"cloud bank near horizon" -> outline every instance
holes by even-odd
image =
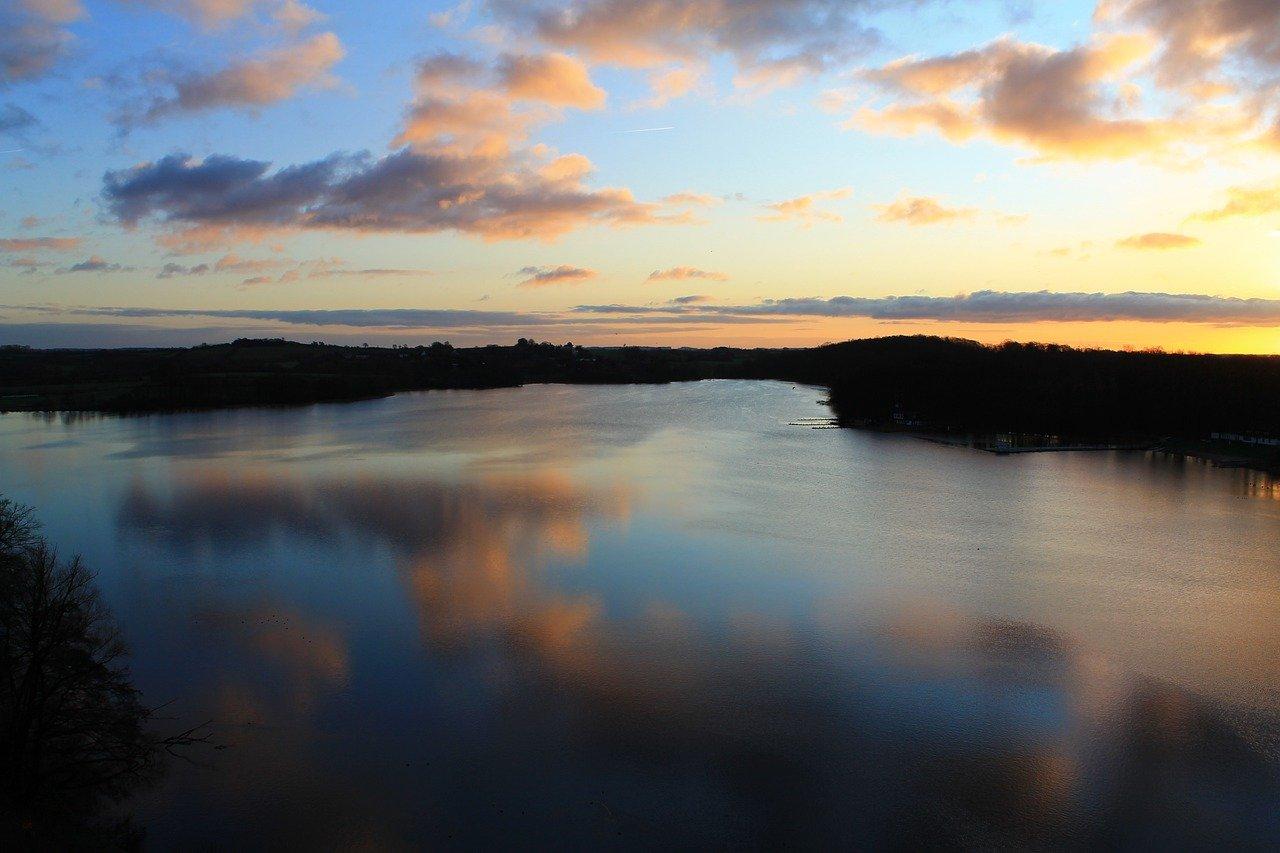
[[[1143,322],[1265,327],[1280,325],[1280,299],[1226,297],[1198,294],[1144,293],[1085,293],[981,291],[954,296],[924,296],[789,298],[744,305],[709,305],[704,298],[687,298],[649,305],[583,304],[566,311],[524,311],[404,308],[368,309],[233,309],[55,306],[0,306],[7,316],[0,328],[49,328],[77,324],[91,328],[94,322],[129,321],[180,331],[173,321],[218,322],[277,332],[310,329],[334,329],[428,333],[461,330],[496,337],[517,330],[597,331],[692,328],[792,323],[816,319],[863,319],[886,323],[994,324]]]

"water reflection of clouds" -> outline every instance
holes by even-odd
[[[163,540],[171,546],[185,548],[210,546],[225,551],[244,550],[280,533],[325,541],[344,536],[379,540],[403,554],[419,555],[477,540],[511,539],[516,532],[534,533],[548,547],[581,555],[586,543],[585,523],[588,518],[623,520],[630,513],[631,493],[622,487],[586,487],[548,471],[517,477],[493,477],[461,483],[409,478],[331,480],[291,480],[276,473],[230,474],[213,469],[192,472],[171,494],[164,494],[135,479],[121,501],[117,519],[124,529]]]
[[[1029,622],[980,620],[935,603],[882,602],[860,616],[834,608],[813,624],[742,612],[727,620],[694,617],[682,602],[652,602],[627,617],[610,611],[590,575],[566,589],[540,572],[546,557],[586,560],[591,523],[628,517],[629,493],[545,475],[451,483],[426,480],[300,481],[207,475],[160,494],[136,483],[119,511],[122,527],[178,548],[253,549],[282,533],[313,540],[376,543],[398,555],[397,571],[435,669],[413,672],[426,695],[471,685],[416,743],[399,741],[408,754],[466,769],[466,785],[432,771],[409,778],[433,818],[424,824],[405,812],[390,818],[410,842],[455,834],[477,842],[618,841],[639,846],[670,839],[675,826],[687,843],[810,846],[900,844],[981,846],[1150,845],[1278,840],[1280,829],[1261,804],[1280,792],[1264,751],[1250,743],[1239,712],[1119,671],[1080,642]],[[363,663],[321,620],[260,607],[207,619],[234,647],[291,672],[300,698],[351,684]],[[269,756],[289,772],[275,775],[276,800],[313,795],[321,779],[339,792],[359,783],[386,807],[403,797],[376,773],[347,777],[352,759],[322,753],[309,729],[266,747],[246,768]],[[359,697],[362,735],[406,711],[389,707],[404,695],[390,690]],[[228,681],[222,699],[258,717],[280,713],[260,691]]]

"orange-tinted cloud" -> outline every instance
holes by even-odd
[[[1116,245],[1121,248],[1140,250],[1165,250],[1194,247],[1202,244],[1201,240],[1193,236],[1176,233],[1160,232],[1152,232],[1125,238],[1118,241]]]
[[[104,175],[104,197],[112,214],[126,226],[153,219],[174,229],[167,237],[171,245],[188,250],[300,229],[380,233],[430,233],[454,230],[492,240],[525,239],[550,240],[587,225],[630,226],[689,221],[683,215],[664,212],[660,205],[641,202],[624,188],[589,189],[580,169],[542,171],[548,164],[529,158],[503,159],[423,153],[405,149],[375,160],[365,155],[335,154],[321,160],[272,171],[269,163],[216,155],[199,162],[181,153]]]
[[[647,281],[651,282],[664,281],[682,281],[698,279],[716,281],[729,281],[729,276],[723,272],[708,271],[687,266],[678,266],[664,270],[656,270],[648,276]]]
[[[861,109],[845,124],[875,131],[908,134],[931,128],[957,143],[981,136],[1028,149],[1043,159],[1104,160],[1168,155],[1186,143],[1237,138],[1251,119],[1242,113],[1182,110],[1170,115],[1143,115],[1135,110],[1140,92],[1125,78],[1156,46],[1144,36],[1118,35],[1066,50],[1004,38],[977,49],[935,58],[904,58],[864,73],[864,77],[890,101]]]
[[[976,218],[981,212],[975,208],[946,206],[936,198],[920,196],[905,196],[890,204],[873,206],[878,210],[877,221],[889,223],[903,223],[914,226],[923,226]]]
[[[502,159],[525,143],[532,128],[558,117],[564,107],[591,110],[603,108],[607,95],[591,81],[586,67],[577,59],[561,54],[499,56],[493,68],[483,61],[442,52],[420,62],[416,81],[419,95],[407,114],[405,127],[392,144],[413,146],[419,150]]]
[[[326,31],[300,43],[266,51],[255,57],[232,63],[214,73],[190,76],[175,81],[173,95],[156,99],[147,109],[141,120],[154,121],[178,113],[200,111],[222,107],[239,108],[257,108],[286,100],[305,90],[331,88],[337,81],[329,72],[346,54],[336,34]]]
[[[543,102],[556,106],[574,107],[585,110],[595,110],[604,107],[607,94],[591,81],[587,68],[581,61],[561,53],[548,53],[540,55],[505,55],[499,62],[498,73],[504,88],[514,98]]]
[[[853,193],[848,187],[801,196],[774,203],[766,204],[765,207],[769,212],[758,217],[763,221],[795,221],[806,227],[820,221],[833,222],[843,222],[843,217],[836,213],[819,208],[817,205],[820,201],[846,199]]]
[[[1232,187],[1227,190],[1227,201],[1222,207],[1196,214],[1192,218],[1205,221],[1215,221],[1236,217],[1257,217],[1280,212],[1280,182],[1275,184],[1249,187]]]
[[[13,252],[40,251],[70,251],[79,247],[82,242],[81,238],[39,237],[29,237],[0,238],[0,251]]]
[[[721,199],[715,196],[689,191],[685,191],[667,196],[663,199],[664,203],[674,206],[697,207],[709,207],[721,203]]]
[[[1095,18],[1102,23],[1113,21],[1146,26],[1161,39],[1162,45],[1156,68],[1161,78],[1167,84],[1203,91],[1207,84],[1219,92],[1229,92],[1236,86],[1266,88],[1275,82],[1275,75],[1280,69],[1280,4],[1266,0],[1100,0]],[[1226,81],[1233,74],[1237,75],[1233,81]]]
[[[0,86],[40,78],[50,71],[69,51],[74,41],[74,36],[65,26],[85,14],[82,5],[75,0],[11,0],[0,7]]]
[[[249,18],[260,12],[265,14],[269,20],[284,28],[296,30],[322,20],[324,16],[297,0],[123,0],[123,2],[146,6],[184,18],[206,29],[218,29],[238,21]]]
[[[601,0],[585,0],[569,5],[553,0],[490,0],[486,8],[514,32],[533,31],[544,43],[581,53],[593,62],[633,68],[653,69],[665,66],[688,68],[690,64],[703,64],[719,53],[731,57],[736,68],[735,81],[742,87],[771,88],[842,65],[877,44],[878,36],[865,20],[870,4],[856,0]],[[675,76],[654,77],[654,100],[660,104],[695,85],[686,69]]]
[[[104,175],[104,196],[112,213],[128,227],[145,220],[159,221],[173,229],[160,237],[172,250],[189,251],[212,248],[292,230],[422,233],[457,231],[492,240],[525,239],[550,240],[587,225],[628,226],[692,221],[691,213],[639,201],[624,187],[589,188],[591,162],[580,154],[559,155],[546,146],[526,144],[531,127],[559,116],[564,106],[595,107],[600,101],[581,64],[564,56],[499,58],[496,66],[453,54],[438,54],[419,63],[418,100],[409,108],[404,128],[392,144],[402,148],[377,160],[366,154],[335,153],[323,159],[271,171],[269,163],[215,154],[200,162],[179,154]]]
[[[566,265],[560,265],[553,267],[545,267],[527,266],[521,269],[518,274],[526,277],[520,282],[520,286],[531,287],[564,284],[574,284],[593,279],[599,275],[594,270]]]
[[[634,106],[643,108],[658,109],[673,101],[686,96],[696,91],[703,91],[709,88],[706,79],[706,67],[700,63],[693,62],[651,72],[648,76],[648,83],[651,93],[650,97],[636,102]]]

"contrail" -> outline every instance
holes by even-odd
[[[0,154],[7,154],[20,152],[25,150],[25,148],[16,148],[14,149],[9,149],[1,151],[0,150]]]
[[[645,128],[629,130],[614,131],[615,134],[628,134],[645,133],[665,131],[670,131],[676,129],[674,126],[665,126],[661,127]]]

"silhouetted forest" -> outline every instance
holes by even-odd
[[[91,411],[126,413],[255,405],[285,405],[374,398],[408,390],[510,387],[533,383],[657,383],[727,375],[743,350],[675,350],[656,348],[586,348],[521,340],[517,345],[456,348],[444,342],[428,346],[384,348],[295,343],[279,339],[241,340],[228,344],[179,349],[64,350],[0,348],[0,410]]]
[[[941,431],[1046,433],[1084,438],[1171,437],[1200,438],[1219,432],[1280,435],[1280,357],[1170,354],[1156,351],[1129,352],[1077,349],[1056,345],[1008,343],[992,347],[965,340],[930,337],[893,337],[842,343],[806,350],[784,351],[766,359],[780,376],[830,386],[832,407],[843,424],[878,426],[896,424]]]
[[[806,382],[830,387],[833,408],[841,424],[950,433],[1037,433],[1100,441],[1208,438],[1214,432],[1280,435],[1280,357],[1196,355],[1075,349],[1066,346],[1010,343],[992,347],[965,340],[931,337],[891,337],[853,341],[806,349],[684,349],[558,345],[521,339],[516,345],[457,348],[445,343],[414,347],[353,347],[271,340],[241,340],[229,344],[180,349],[78,351],[7,348],[0,350],[0,410],[81,410],[122,413],[251,405],[282,405],[379,397],[404,390],[514,386],[531,383],[655,383],[713,378],[759,378]]]

